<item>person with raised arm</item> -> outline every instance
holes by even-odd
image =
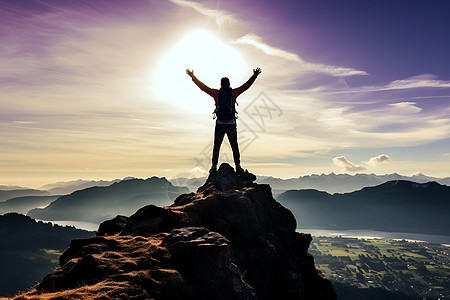
[[[226,77],[221,78],[221,85],[220,89],[214,89],[209,87],[199,80],[194,74],[194,70],[186,69],[186,74],[190,76],[195,84],[203,91],[209,95],[214,99],[216,107],[215,112],[217,118],[214,133],[214,143],[212,157],[212,164],[210,172],[214,172],[217,171],[217,167],[220,149],[223,139],[226,133],[232,149],[236,172],[245,172],[241,166],[239,148],[237,138],[236,110],[235,106],[237,97],[249,88],[254,82],[262,70],[258,67],[253,70],[253,75],[244,84],[237,88],[231,88],[229,79]]]

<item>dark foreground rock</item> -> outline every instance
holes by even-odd
[[[253,183],[255,176],[249,173],[236,174],[229,165],[223,164],[215,174],[211,174],[205,184],[195,193],[180,195],[170,207],[158,207],[151,205],[142,208],[129,218],[119,216],[100,225],[97,237],[73,240],[68,248],[60,258],[60,267],[50,274],[33,290],[16,298],[19,299],[36,299],[44,297],[48,299],[240,299],[336,299],[335,293],[329,281],[321,276],[314,267],[313,257],[306,252],[312,239],[310,235],[295,232],[296,222],[292,213],[273,199],[270,186]]]

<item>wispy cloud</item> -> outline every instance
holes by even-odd
[[[199,13],[208,17],[210,17],[214,18],[220,30],[225,23],[235,21],[235,18],[228,12],[224,10],[212,9],[205,5],[201,3],[197,2],[182,0],[168,0],[171,2],[180,6],[188,7],[193,9],[195,10]]]
[[[438,80],[436,75],[430,74],[423,74],[414,76],[404,79],[395,80],[387,84],[380,85],[364,86],[360,86],[351,88],[343,89],[337,89],[332,86],[330,87],[324,86],[318,89],[325,92],[337,94],[342,93],[346,94],[349,93],[367,93],[383,91],[398,90],[409,90],[423,88],[442,88],[440,89],[450,88],[450,80]],[[450,97],[445,95],[439,95],[431,97],[438,97],[445,98]],[[411,99],[422,99],[427,97],[421,96],[419,97],[411,97]]]
[[[33,121],[28,121],[16,120],[18,121],[14,121],[13,123],[18,124],[22,124],[26,125],[30,124],[34,124],[37,122]]]
[[[392,103],[387,105],[391,107],[397,112],[408,113],[418,113],[422,111],[423,110],[419,107],[418,107],[416,102],[399,102],[397,103]]]
[[[380,88],[387,90],[401,89],[424,88],[430,87],[437,88],[450,88],[450,80],[438,80],[436,75],[428,74],[423,74],[415,76],[402,80],[396,80],[385,86]]]
[[[333,163],[337,166],[343,169],[344,171],[353,172],[364,171],[368,169],[365,166],[361,165],[357,165],[351,162],[346,158],[344,156],[341,156],[333,158]]]
[[[351,68],[311,63],[304,61],[299,55],[268,44],[259,36],[253,33],[248,33],[234,41],[235,44],[250,45],[258,49],[267,55],[281,58],[299,64],[303,70],[325,74],[338,77],[361,75],[368,75],[368,73],[364,71]],[[192,8],[201,14],[214,19],[220,30],[225,23],[238,23],[241,22],[230,13],[224,10],[210,8],[206,5],[202,3],[184,0],[168,0],[180,6]]]
[[[281,57],[294,62],[301,63],[305,63],[298,55],[289,52],[269,45],[263,42],[262,38],[254,34],[247,34],[235,41],[235,43],[240,44],[246,44],[251,45],[259,49],[268,55]]]
[[[252,33],[250,33],[243,36],[235,41],[236,44],[244,44],[251,45],[257,48],[267,55],[279,57],[302,65],[302,67],[310,71],[327,74],[333,76],[341,77],[345,76],[364,75],[368,75],[367,72],[351,68],[342,67],[319,64],[310,63],[305,61],[298,55],[294,53],[289,52],[280,48],[275,47],[265,43],[261,37]]]

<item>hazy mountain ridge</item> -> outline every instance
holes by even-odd
[[[97,181],[93,180],[84,180],[80,179],[72,181],[62,182],[53,183],[44,185],[45,186],[40,187],[40,190],[46,190],[52,194],[57,194],[61,195],[66,194],[70,194],[78,190],[82,190],[88,188],[98,186],[98,187],[107,186],[111,185],[111,184],[125,180],[136,179],[133,177],[126,177],[122,179],[106,180],[101,180]]]
[[[406,176],[395,173],[382,175],[358,173],[354,175],[346,174],[341,174],[329,173],[331,174],[311,175],[307,175],[296,178],[284,179],[267,176],[258,176],[257,182],[269,184],[275,190],[283,191],[295,189],[313,189],[323,191],[330,193],[347,193],[359,190],[366,187],[379,185],[392,180],[405,180],[420,183],[435,181],[443,185],[450,186],[450,177],[441,178],[437,178],[424,175],[423,174],[411,176]]]
[[[349,193],[363,188],[369,186],[374,186],[382,184],[388,181],[397,180],[404,180],[413,181],[419,183],[424,183],[434,181],[444,185],[450,186],[450,177],[440,178],[428,176],[422,174],[410,176],[401,175],[396,173],[382,175],[359,173],[354,175],[348,174],[337,174],[333,173],[327,174],[316,174],[300,176],[296,178],[292,178],[284,179],[271,176],[257,176],[256,183],[269,184],[272,188],[274,194],[278,195],[287,190],[298,189],[313,189],[323,191],[330,193]],[[206,177],[192,178],[181,177],[168,180],[177,185],[182,186],[186,186],[192,191],[196,191],[206,179]]]
[[[14,198],[18,197],[31,196],[47,196],[52,195],[47,191],[45,191],[33,189],[24,188],[26,189],[10,190],[0,190],[0,200],[1,202]]]
[[[287,191],[277,197],[277,200],[291,210],[296,217],[299,228],[338,229],[368,229],[386,231],[409,232],[444,235],[450,235],[450,220],[447,215],[450,210],[450,187],[436,182],[422,183],[417,183],[409,181],[395,180],[373,187],[366,187],[358,191],[342,194],[331,194],[315,190],[293,190]]]
[[[0,252],[0,296],[4,296],[8,294],[13,294],[22,289],[29,288],[57,266],[57,261],[58,253],[66,248],[71,240],[77,238],[84,238],[95,235],[93,233],[71,227],[64,227],[48,223],[38,222],[26,216],[14,213],[8,213],[10,214],[0,215],[0,239],[1,243]]]
[[[359,173],[354,175],[346,174],[337,174],[333,173],[327,174],[316,174],[300,176],[296,178],[292,178],[284,179],[271,176],[257,176],[257,183],[263,183],[270,184],[273,190],[278,194],[290,189],[313,189],[325,191],[332,193],[345,193],[355,191],[367,186],[375,186],[391,180],[407,180],[419,183],[425,183],[431,181],[435,181],[444,185],[450,185],[450,177],[441,178],[428,176],[422,174],[410,176],[401,175],[396,173],[382,175]],[[78,190],[99,186],[108,186],[114,183],[125,180],[136,179],[133,177],[126,177],[122,179],[106,180],[84,180],[80,179],[71,181],[46,184],[38,189],[41,193],[49,192],[45,195],[64,195],[72,193]],[[193,178],[183,177],[176,177],[168,180],[175,186],[183,186],[187,187],[194,192],[204,183],[207,177],[197,177]],[[24,194],[9,196],[2,196],[2,192],[17,190],[34,190],[25,187],[0,185],[0,201],[20,196],[32,196],[29,194]]]
[[[28,215],[36,219],[49,220],[65,220],[82,221],[95,223],[99,223],[118,214],[125,215],[130,215],[143,206],[150,204],[154,204],[162,206],[170,205],[172,200],[176,198],[179,194],[190,191],[187,188],[174,186],[164,178],[153,177],[146,179],[137,179],[123,180],[104,187],[92,187],[82,190],[76,191],[71,194],[60,197],[49,205],[43,209],[34,209],[29,211]]]
[[[0,185],[0,190],[5,191],[15,190],[19,190],[28,189],[28,188],[22,186],[12,185]]]
[[[45,207],[55,200],[61,196],[59,195],[55,195],[51,196],[26,196],[13,198],[0,203],[0,214],[15,212],[16,213],[26,214],[32,209],[41,207]]]

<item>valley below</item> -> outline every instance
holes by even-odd
[[[405,240],[379,239],[367,239],[336,236],[314,236],[309,252],[314,255],[316,266],[325,276],[331,280],[338,295],[339,299],[374,299],[378,298],[391,299],[450,299],[450,247],[443,244],[423,242],[413,242]]]

